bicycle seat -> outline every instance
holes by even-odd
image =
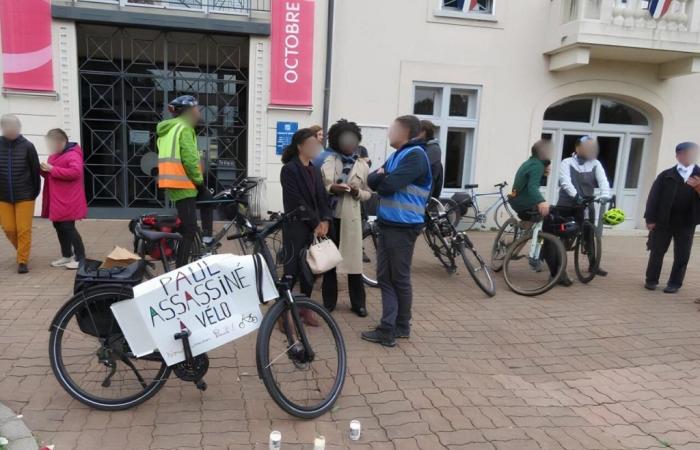
[[[159,241],[162,239],[166,239],[181,240],[183,236],[179,233],[173,233],[163,232],[151,230],[144,230],[142,227],[138,226],[135,231],[136,235],[146,240],[151,241]]]
[[[479,185],[477,184],[468,184],[464,186],[464,189],[475,189],[479,187]]]
[[[504,182],[496,184],[496,185],[493,186],[497,188],[502,188],[508,185],[508,183],[504,181]]]

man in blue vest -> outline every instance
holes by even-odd
[[[428,157],[425,149],[418,139],[421,129],[419,120],[414,116],[401,116],[395,120],[389,131],[389,143],[396,150],[388,159],[382,168],[371,174],[368,179],[369,186],[379,194],[378,220],[379,230],[379,239],[377,249],[377,277],[381,289],[383,310],[380,324],[373,331],[362,332],[362,339],[389,347],[394,347],[396,338],[408,338],[410,334],[411,307],[412,303],[411,266],[416,239],[424,226],[425,218],[425,208],[432,186],[432,179]]]

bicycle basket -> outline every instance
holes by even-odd
[[[463,193],[456,193],[450,198],[458,205],[458,209],[460,216],[464,216],[468,211],[468,210],[473,204],[471,195],[461,192]]]
[[[100,268],[101,262],[94,260],[87,260],[78,268],[74,285],[74,294],[78,294],[93,286],[109,284],[123,284],[127,290],[140,283],[142,279],[145,261],[137,261],[125,267],[118,267],[107,269]],[[92,304],[88,307],[83,307],[75,313],[78,324],[82,332],[95,337],[106,337],[118,331],[118,326],[115,322],[110,308],[111,304],[122,299],[116,299],[112,301],[108,301],[97,304]]]

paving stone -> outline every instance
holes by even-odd
[[[204,394],[174,378],[154,398],[132,410],[108,413],[89,409],[72,399],[55,381],[48,362],[46,325],[71,292],[74,273],[49,267],[59,250],[51,223],[36,219],[30,275],[18,277],[7,241],[0,239],[0,402],[13,409],[0,409],[0,424],[14,419],[20,410],[28,427],[45,442],[55,444],[57,449],[148,449],[265,450],[271,429],[282,431],[285,450],[307,448],[317,434],[326,436],[329,449],[385,450],[408,449],[621,449],[663,448],[664,443],[678,449],[700,448],[700,361],[697,306],[692,302],[700,288],[700,254],[693,255],[684,289],[673,298],[642,290],[640,276],[647,262],[643,236],[605,236],[604,260],[611,275],[527,300],[510,293],[498,275],[498,297],[487,301],[468,276],[448,276],[419,239],[414,260],[414,316],[411,340],[401,340],[392,350],[361,341],[358,334],[375,324],[381,313],[379,289],[367,289],[369,319],[359,319],[342,306],[333,313],[343,331],[348,351],[348,374],[343,395],[332,411],[310,422],[291,418],[276,406],[256,375],[253,335],[210,353],[209,389]],[[115,244],[128,248],[131,243],[125,221],[85,221],[78,224],[90,257],[102,258]],[[494,233],[470,233],[478,250],[487,256]],[[362,421],[362,440],[352,444],[346,436],[350,419]],[[341,305],[348,293],[344,278],[340,279]],[[235,250],[233,243],[225,242],[223,251]]]

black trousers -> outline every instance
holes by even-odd
[[[410,330],[412,299],[411,266],[416,240],[421,231],[419,228],[388,227],[380,225],[377,253],[377,276],[382,296],[382,317],[378,329],[390,333],[398,332],[408,334]]]
[[[663,260],[672,240],[674,245],[674,259],[670,275],[668,282],[668,286],[675,287],[681,287],[684,279],[691,252],[694,237],[695,225],[680,225],[682,226],[662,227],[658,227],[650,233],[649,247],[650,251],[649,259],[646,274],[646,283],[658,284],[663,264]]]
[[[338,292],[337,271],[334,269],[323,274],[322,289],[322,295],[325,308],[334,308],[337,303]],[[366,296],[364,284],[362,278],[362,274],[348,274],[348,284],[351,307],[355,310],[366,306]],[[339,249],[340,241],[341,219],[334,219],[331,225],[329,236]]]
[[[312,275],[304,276],[302,269],[302,251],[310,246],[313,241],[313,233],[306,223],[297,221],[293,221],[284,223],[282,232],[283,240],[283,249],[281,255],[283,259],[284,271],[284,277],[291,277],[291,289],[299,282],[300,292],[310,298],[312,293],[315,279]]]
[[[193,197],[180,200],[175,203],[178,216],[181,221],[180,232],[183,238],[178,247],[178,252],[176,262],[177,267],[181,267],[189,263],[191,250],[191,246],[198,231],[197,216],[197,200],[205,200],[212,197],[206,193],[200,193],[197,198]],[[212,236],[213,232],[213,208],[207,207],[201,209],[203,236]]]
[[[53,225],[56,231],[60,246],[62,256],[68,258],[75,256],[75,260],[82,261],[85,259],[85,248],[81,237],[75,225],[75,221],[64,221],[62,222],[53,222]]]

